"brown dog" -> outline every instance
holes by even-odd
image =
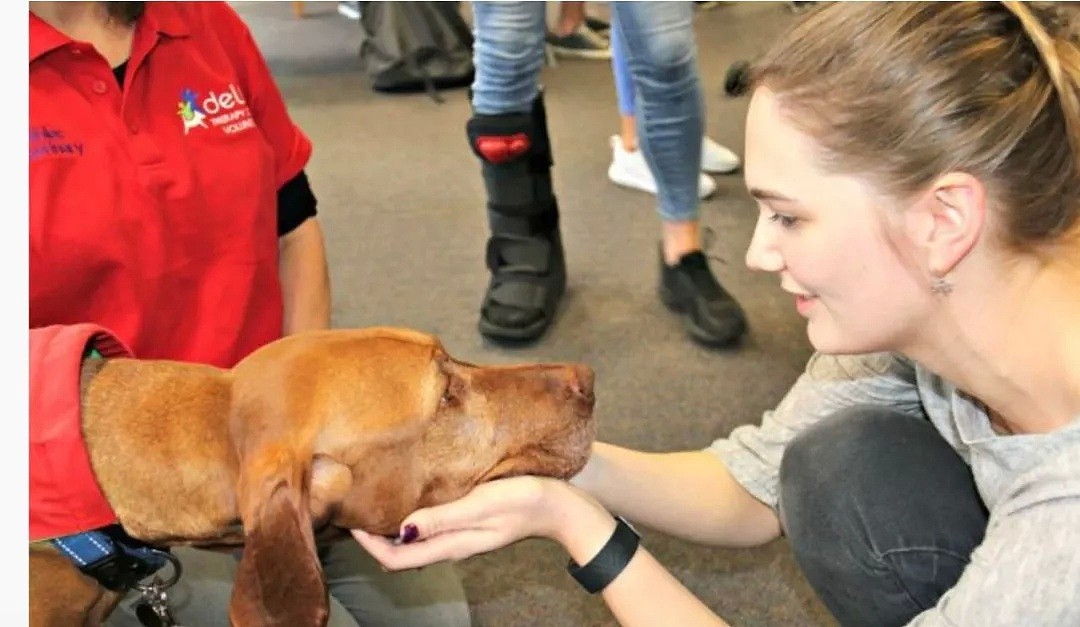
[[[285,338],[256,351],[231,370],[174,362],[125,359],[89,360],[83,366],[83,432],[97,480],[124,529],[135,538],[159,545],[244,546],[230,609],[231,624],[242,626],[285,625],[296,627],[323,625],[328,615],[327,594],[315,548],[315,531],[326,527],[353,528],[394,536],[403,518],[416,509],[457,499],[481,482],[518,473],[569,478],[584,465],[594,435],[592,371],[583,365],[477,366],[453,360],[434,337],[403,329],[374,328],[306,333]],[[31,626],[99,625],[119,599],[56,552],[35,543],[30,550]]]

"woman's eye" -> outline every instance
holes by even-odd
[[[774,213],[769,218],[769,222],[778,223],[783,228],[792,228],[799,222],[798,218],[784,214]]]

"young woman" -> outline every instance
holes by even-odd
[[[704,451],[652,455],[597,443],[591,460],[572,485],[528,476],[484,484],[456,503],[417,512],[404,522],[399,546],[355,531],[356,538],[389,568],[405,568],[485,552],[530,535],[556,539],[583,568],[578,579],[598,590],[624,625],[715,625],[724,623],[666,572],[608,510],[653,528],[698,542],[724,546],[755,546],[785,534],[807,579],[843,625],[1080,625],[1080,60],[1074,7],[1000,3],[834,3],[810,11],[756,66],[747,123],[746,181],[761,210],[746,262],[752,267],[777,274],[781,288],[792,294],[818,353],[781,403],[756,426],[742,426]]]

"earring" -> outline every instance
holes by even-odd
[[[934,277],[931,283],[931,292],[937,294],[945,296],[951,293],[954,287],[952,283],[945,277]]]

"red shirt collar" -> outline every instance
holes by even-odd
[[[144,14],[138,19],[136,37],[137,39],[139,30],[145,30],[169,37],[187,37],[190,33],[190,29],[172,2],[147,2]],[[51,51],[72,42],[73,40],[31,12],[29,12],[29,61],[32,62]]]

